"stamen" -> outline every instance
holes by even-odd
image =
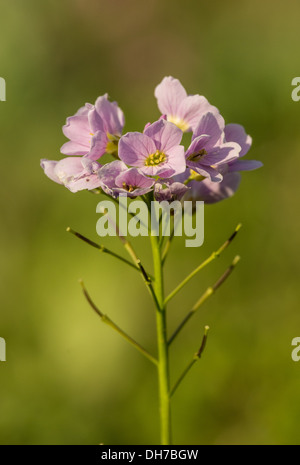
[[[188,130],[190,128],[190,124],[186,122],[186,121],[182,119],[177,116],[170,115],[169,117],[168,115],[168,121],[174,124],[180,129],[184,132]]]
[[[132,192],[137,188],[137,186],[127,185],[124,181],[122,185],[125,190],[131,193]]]
[[[118,151],[118,143],[120,138],[109,133],[107,133],[108,142],[106,146],[106,153],[114,155],[117,155]]]
[[[194,170],[190,170],[190,176],[191,180],[200,181],[201,181],[206,178],[195,171]]]
[[[156,150],[156,152],[151,154],[146,158],[145,162],[145,166],[154,166],[158,165],[162,163],[166,160],[166,154],[158,150]]]
[[[199,152],[193,153],[192,154],[188,156],[188,160],[191,161],[196,162],[198,161],[206,155],[207,155],[207,153],[205,149],[201,149]]]

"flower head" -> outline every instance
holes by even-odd
[[[100,168],[97,173],[99,178],[100,186],[105,193],[114,197],[117,197],[114,194],[114,189],[117,188],[116,182],[116,178],[122,173],[128,170],[127,166],[123,162],[119,160],[115,160],[114,162],[108,163]]]
[[[239,144],[235,142],[224,142],[224,130],[225,126],[224,119],[219,115],[216,116],[211,113],[207,113],[202,117],[193,134],[191,143],[185,155],[186,157],[186,163],[188,167],[203,176],[208,177],[210,181],[219,182],[222,180],[222,175],[220,171],[220,166],[238,158],[241,148]]]
[[[228,164],[228,172],[245,171],[251,171],[259,168],[264,165],[259,161],[253,160],[241,160],[240,158],[245,156],[248,152],[251,146],[252,142],[251,136],[247,135],[243,126],[236,124],[229,124],[225,126],[224,133],[225,140],[228,142],[232,141],[237,143],[241,146],[241,150],[239,154],[239,158],[232,161]]]
[[[155,96],[157,100],[158,106],[162,114],[167,116],[167,120],[175,124],[184,132],[194,130],[198,124],[201,118],[205,113],[210,112],[217,115],[219,112],[217,108],[209,104],[209,103],[205,97],[198,95],[187,95],[186,91],[178,79],[169,76],[164,78],[160,84],[155,89]]]
[[[116,160],[105,165],[98,170],[98,177],[100,181],[100,186],[105,193],[116,198],[120,195],[125,195],[132,198],[141,195],[143,195],[151,191],[156,180],[146,177],[139,169],[133,168],[129,169],[122,161]]]
[[[41,165],[46,175],[52,180],[67,187],[71,192],[101,188],[103,192],[116,198],[123,194],[133,198],[153,191],[154,198],[159,201],[170,201],[188,198],[204,200],[210,204],[231,196],[237,190],[240,180],[239,171],[248,171],[261,167],[263,163],[253,160],[242,160],[251,146],[252,140],[241,125],[233,124],[226,125],[217,108],[212,106],[203,96],[195,95],[189,96],[179,80],[169,76],[164,78],[154,91],[162,115],[157,122],[146,124],[143,132],[130,132],[122,136],[124,124],[124,114],[115,102],[110,102],[107,94],[98,98],[94,105],[87,103],[73,116],[69,117],[63,131],[69,141],[62,146],[61,152],[70,156],[59,161],[42,159]],[[184,131],[193,131],[191,142],[186,152],[181,142]],[[106,153],[118,159],[103,166],[96,161]]]
[[[239,145],[240,149],[238,157],[223,163],[216,166],[222,177],[221,182],[213,182],[208,178],[205,179],[197,178],[196,173],[187,169],[185,172],[177,177],[178,181],[183,182],[189,180],[188,185],[190,189],[184,197],[184,200],[202,200],[208,204],[212,204],[221,201],[234,195],[240,185],[241,179],[240,171],[248,171],[257,169],[263,166],[261,162],[254,160],[241,160],[241,158],[247,154],[251,146],[252,140],[241,125],[235,124],[230,124],[225,126],[224,131],[221,137],[221,145],[228,143],[235,143]],[[217,138],[217,131],[214,136]]]
[[[114,153],[117,148],[117,142],[121,135],[124,124],[124,116],[122,111],[118,106],[116,102],[109,102],[107,94],[97,99],[95,105],[87,103],[84,107],[80,108],[74,116],[67,118],[67,122],[63,129],[63,134],[71,140],[61,147],[61,153],[72,156],[86,156],[93,160],[97,160],[105,153]]]
[[[154,190],[154,199],[160,202],[163,201],[173,202],[175,200],[180,200],[186,193],[190,188],[184,184],[179,182],[166,182],[164,183],[156,183]]]
[[[196,180],[191,181],[188,185],[191,189],[184,195],[184,200],[189,200],[196,201],[198,200],[203,201],[208,204],[216,203],[230,197],[234,195],[240,184],[241,178],[240,173],[237,172],[233,173],[227,173],[223,175],[223,180],[218,183],[210,181],[208,178],[203,180],[200,182]]]
[[[125,195],[129,197],[135,197],[146,194],[151,191],[154,184],[155,180],[145,176],[138,168],[132,168],[125,171],[118,175],[115,181],[116,186],[113,190],[114,193]]]
[[[143,133],[135,132],[128,133],[121,137],[119,144],[119,157],[125,163],[131,166],[139,168],[143,174],[151,176],[159,176],[163,178],[167,178],[185,171],[185,166],[184,147],[180,144],[182,137],[182,131],[173,124],[168,122],[163,119],[161,119],[146,127]]]

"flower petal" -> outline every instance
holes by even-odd
[[[185,194],[184,200],[195,200],[193,201],[201,200],[208,204],[212,204],[221,201],[234,195],[239,186],[241,179],[241,175],[238,173],[229,173],[224,176],[223,181],[219,183],[211,182],[207,179],[200,182],[192,181],[189,185],[192,189]]]
[[[54,169],[54,173],[59,179],[63,184],[65,184],[76,177],[81,176],[84,172],[84,168],[82,164],[81,158],[77,157],[69,157],[61,160],[57,163]]]
[[[95,161],[100,158],[106,151],[106,149],[108,141],[106,134],[101,131],[97,131],[93,138],[92,137],[91,147],[89,153],[85,156]]]
[[[121,137],[119,144],[119,158],[129,165],[134,166],[141,167],[145,165],[145,160],[148,156],[156,151],[156,146],[153,140],[145,134],[137,132],[130,132]]]
[[[105,124],[102,118],[97,111],[95,107],[93,110],[89,112],[88,117],[89,122],[90,130],[91,135],[94,135],[96,132],[100,131],[104,133],[106,132],[106,129]]]
[[[242,171],[250,171],[255,170],[263,166],[263,163],[259,161],[253,160],[238,160],[234,161],[228,165],[229,171],[229,172]]]
[[[157,149],[168,154],[168,150],[175,146],[180,144],[182,137],[183,133],[178,127],[171,123],[162,119],[160,119],[149,126],[145,128],[144,133],[152,139],[155,143]]]
[[[186,92],[179,80],[170,76],[164,78],[160,84],[156,87],[154,93],[158,103],[158,107],[162,114],[172,115],[176,115],[180,104],[187,96]]]
[[[203,115],[193,134],[192,140],[197,137],[205,134],[210,136],[209,143],[209,147],[213,147],[220,139],[225,126],[225,122],[223,118],[220,114],[216,115],[210,112]]]
[[[189,96],[184,99],[181,103],[178,109],[177,115],[180,119],[189,124],[191,130],[195,130],[201,119],[203,115],[209,112],[213,114],[218,115],[220,111],[215,107],[209,104],[208,100],[204,96],[196,95],[192,95],[194,96]]]
[[[199,166],[190,166],[188,163],[188,166],[201,175],[207,178],[212,182],[215,183],[219,183],[223,180],[223,176],[219,171],[214,168],[210,166],[204,166],[204,165],[197,167]]]
[[[122,188],[114,188],[113,187],[111,196],[112,194],[115,198],[116,197],[120,195],[126,196],[132,198],[136,198],[136,197],[144,195],[148,193],[152,190],[152,187],[147,187],[149,188],[137,188],[132,191],[133,192],[128,192],[126,189]]]
[[[135,168],[131,168],[119,174],[115,180],[115,183],[117,187],[122,187],[124,183],[129,186],[132,186],[144,188],[149,188],[153,186],[155,182],[153,179],[147,177],[139,170]]]
[[[89,152],[90,148],[89,144],[85,145],[80,144],[76,142],[70,141],[68,141],[61,147],[60,152],[65,155],[74,156],[81,156],[85,155]]]
[[[100,116],[103,121],[104,126],[104,130],[110,134],[115,135],[121,136],[125,121],[124,120],[124,115],[122,111],[118,106],[116,102],[109,102],[107,93],[106,95],[100,97],[96,100],[95,107],[99,116]]]
[[[165,200],[167,201],[180,200],[183,196],[190,188],[179,182],[175,182],[171,184],[164,188],[162,184],[161,183],[157,183],[155,184],[154,195],[155,199],[160,202]]]
[[[173,171],[173,174],[170,175],[173,176],[183,173],[186,169],[186,162],[185,157],[184,148],[182,145],[178,145],[168,150],[168,161],[167,163]],[[167,173],[163,173],[159,176],[164,177],[169,177]]]
[[[87,116],[90,111],[94,109],[94,105],[90,104],[91,103],[87,103],[76,112],[75,116]]]
[[[112,162],[107,164],[100,168],[98,172],[98,176],[101,182],[101,185],[109,187],[109,188],[116,187],[115,181],[118,175],[122,173],[123,171],[127,171],[128,169],[126,165],[121,161],[120,160],[116,160]]]
[[[48,178],[49,178],[53,181],[60,184],[63,184],[55,173],[55,168],[58,162],[56,161],[44,159],[41,159],[40,164],[40,165],[44,171],[44,172]]]
[[[101,186],[101,182],[97,174],[95,173],[93,174],[87,175],[80,177],[82,178],[72,180],[67,183],[66,182],[66,187],[73,193],[83,190],[87,189],[88,190],[92,190],[97,188]]]
[[[192,141],[188,149],[187,150],[185,155],[187,159],[190,155],[191,155],[199,153],[202,150],[206,148],[210,139],[210,136],[208,135],[203,134],[192,140]]]
[[[231,162],[231,161],[235,160],[239,157],[240,149],[240,145],[234,142],[228,142],[230,143],[225,143],[220,146],[215,147],[208,151],[207,156],[203,157],[202,164],[207,165],[217,165]]]
[[[88,145],[91,139],[90,131],[90,127],[88,117],[85,115],[80,115],[78,116],[72,116],[67,118],[67,123],[63,127],[63,132],[66,137],[72,141],[85,146]]]
[[[225,138],[227,142],[234,141],[232,142],[237,142],[241,147],[241,151],[239,156],[242,157],[247,154],[250,148],[252,143],[252,139],[251,136],[247,135],[244,128],[241,125],[237,124],[229,124],[225,126],[224,134],[225,132]]]

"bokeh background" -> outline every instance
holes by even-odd
[[[0,444],[157,444],[159,440],[156,373],[152,365],[101,322],[88,306],[81,293],[77,278],[83,278],[98,306],[148,348],[155,352],[154,314],[149,297],[135,272],[91,248],[65,232],[68,225],[97,241],[95,204],[101,199],[86,192],[73,194],[46,178],[39,166],[40,158],[60,159],[59,148],[66,141],[61,131],[64,120],[86,102],[92,102],[106,92],[119,103],[126,115],[126,130],[141,130],[146,122],[155,120],[159,114],[153,94],[154,88],[166,74],[179,78],[189,92],[202,94],[219,107],[227,122],[242,123],[253,138],[253,147],[248,157],[264,161],[264,169],[245,174],[238,194],[230,200],[205,208],[205,244],[197,250],[185,248],[181,238],[175,239],[166,270],[166,289],[170,289],[230,235],[238,222],[243,222],[243,229],[229,249],[186,287],[172,302],[169,309],[169,330],[174,329],[200,294],[219,277],[237,253],[243,256],[238,268],[222,288],[206,304],[172,346],[172,380],[176,378],[199,346],[205,323],[211,327],[207,348],[202,360],[193,369],[173,398],[174,440],[176,444],[299,444],[300,386],[300,365],[291,360],[291,339],[300,335],[299,291],[299,196],[300,104],[291,100],[291,79],[299,74],[299,2],[247,1],[108,0],[59,0],[1,2],[0,37],[0,74],[7,81],[7,102],[0,102],[1,198],[0,335],[7,341],[7,363],[0,363]],[[146,239],[136,241],[136,248],[150,268],[149,247]],[[122,254],[122,249],[117,239],[106,239],[102,242]]]

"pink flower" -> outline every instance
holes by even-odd
[[[128,169],[126,165],[121,160],[116,160],[105,165],[99,169],[98,174],[100,182],[100,186],[105,193],[116,198],[120,195],[125,195],[132,198],[145,194],[151,191],[154,184],[155,180],[145,176],[139,169],[135,168]]]
[[[105,193],[114,197],[116,197],[113,191],[116,187],[116,178],[122,173],[128,170],[127,166],[122,161],[118,160],[114,160],[114,161],[105,165],[100,168],[98,172],[98,176],[100,181],[100,186]]]
[[[117,148],[117,142],[121,135],[124,124],[124,116],[122,111],[118,106],[116,102],[109,102],[107,94],[97,99],[95,105],[87,103],[84,107],[80,108],[74,116],[67,118],[67,122],[63,129],[63,134],[71,140],[61,147],[61,153],[71,156],[86,156],[93,160],[97,160],[105,153],[114,153]]]
[[[41,160],[41,166],[45,173],[51,180],[68,188],[72,192],[74,193],[78,191],[86,189],[91,190],[99,187],[101,183],[97,173],[101,165],[85,158],[73,157],[68,157],[59,161],[55,161],[44,159]]]
[[[251,146],[252,140],[241,125],[233,124],[225,125],[224,120],[216,107],[211,106],[203,96],[198,95],[188,96],[180,81],[169,76],[164,78],[154,91],[162,114],[158,121],[146,124],[143,132],[130,132],[122,136],[125,115],[115,102],[109,102],[107,94],[98,98],[94,105],[87,103],[73,116],[68,118],[63,130],[69,141],[62,146],[61,152],[70,156],[59,161],[42,159],[41,165],[46,175],[55,182],[63,185],[73,192],[86,189],[91,190],[99,187],[107,194],[117,198],[120,194],[136,197],[153,191],[154,198],[169,201],[187,197],[204,200],[208,203],[213,203],[231,196],[237,190],[240,180],[239,171],[247,171],[256,169],[262,166],[261,162],[254,160],[241,160]],[[193,131],[191,143],[186,152],[181,144],[183,131]],[[118,159],[102,167],[97,161],[104,153],[113,154]]]
[[[207,113],[202,117],[193,134],[191,143],[185,155],[187,166],[201,175],[208,178],[212,181],[219,182],[223,179],[220,169],[221,166],[237,159],[241,150],[241,146],[235,142],[224,142],[225,137],[224,134],[225,123],[220,114],[216,116],[211,113]]]
[[[205,113],[210,112],[217,115],[219,112],[217,108],[209,104],[209,103],[205,97],[198,95],[192,95],[188,96],[186,91],[178,79],[177,80],[170,76],[164,78],[160,84],[155,89],[155,96],[157,99],[158,107],[162,114],[167,116],[167,120],[177,125],[181,130],[185,132],[194,130],[198,124],[201,118]]]
[[[239,145],[240,151],[237,158],[217,166],[222,176],[222,181],[218,183],[212,181],[208,178],[200,181],[196,178],[188,183],[190,189],[184,197],[184,200],[202,200],[208,204],[212,204],[221,201],[234,195],[240,185],[241,179],[241,175],[238,171],[249,171],[257,169],[263,166],[261,162],[254,160],[241,160],[241,158],[247,154],[252,144],[252,138],[247,134],[242,126],[237,124],[230,124],[225,126],[224,132],[222,133],[221,142],[224,143],[233,142]],[[185,172],[177,177],[178,181],[184,182],[191,176],[191,172],[188,168]]]
[[[203,201],[207,204],[211,204],[216,203],[230,197],[232,197],[237,190],[240,184],[241,176],[237,171],[233,173],[228,173],[224,174],[222,182],[216,183],[217,182],[212,182],[207,178],[200,182],[195,180],[191,181],[188,185],[190,189],[185,195],[183,200]]]
[[[190,188],[183,184],[178,182],[167,181],[163,183],[156,183],[154,189],[154,199],[160,202],[163,201],[173,202],[175,200],[180,200]]]
[[[228,164],[228,172],[245,171],[251,171],[259,168],[264,165],[259,161],[253,160],[240,160],[240,158],[245,156],[248,152],[251,146],[252,142],[251,136],[247,135],[243,126],[236,124],[229,124],[225,126],[224,134],[226,142],[232,141],[238,143],[241,148],[239,155],[239,159],[234,160]]]
[[[112,189],[114,194],[122,195],[126,195],[129,197],[135,197],[146,194],[151,191],[154,184],[155,180],[145,176],[139,169],[135,168],[131,168],[119,174],[115,180],[116,187]]]
[[[121,137],[119,144],[119,156],[122,161],[128,165],[139,168],[143,174],[151,176],[159,176],[163,178],[167,178],[183,172],[186,168],[184,153],[184,147],[180,144],[182,137],[182,131],[173,124],[168,122],[163,119],[161,119],[146,127],[143,133],[135,132],[128,133]]]

